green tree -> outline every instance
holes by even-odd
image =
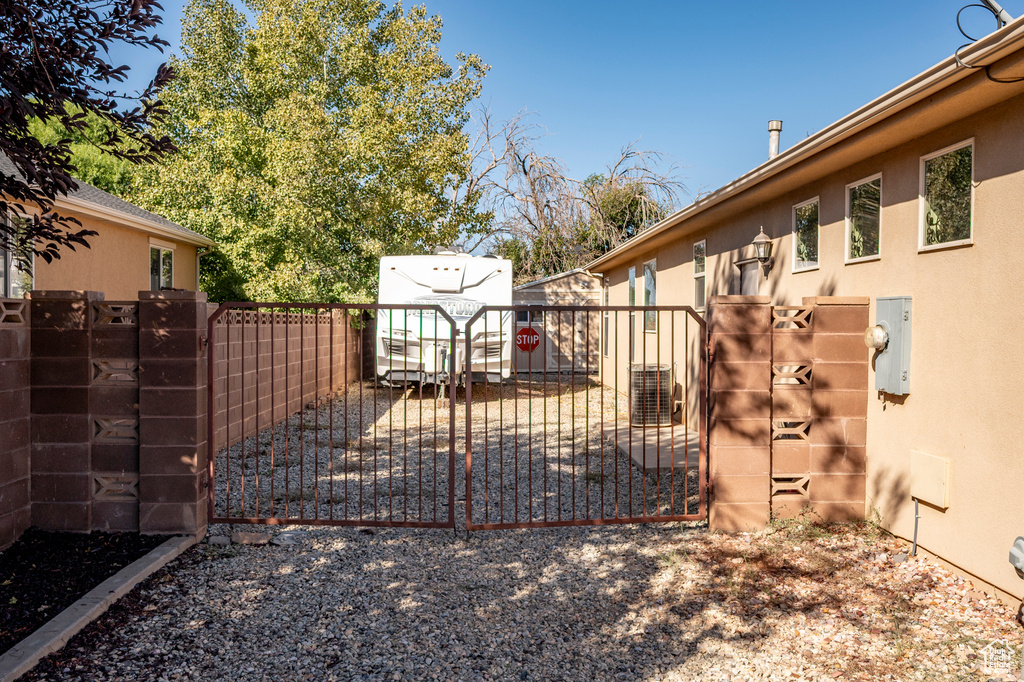
[[[123,137],[123,132],[115,123],[103,118],[92,112],[83,112],[79,107],[68,106],[67,116],[85,115],[82,127],[67,129],[57,117],[45,120],[38,118],[31,119],[28,125],[29,133],[44,146],[55,145],[65,140],[70,156],[70,171],[75,178],[122,198],[128,198],[137,166],[128,159],[110,154],[105,148],[105,144],[115,133]]]
[[[469,157],[463,126],[487,68],[476,55],[459,55],[456,71],[438,55],[442,21],[419,6],[406,12],[399,2],[389,9],[377,0],[246,0],[247,14],[226,0],[192,0],[184,16],[181,57],[172,61],[178,76],[162,96],[169,112],[167,132],[181,152],[152,172],[137,200],[168,218],[219,241],[222,256],[204,261],[204,288],[218,296],[243,297],[255,300],[364,301],[375,296],[377,264],[381,255],[420,252],[455,239],[460,222],[472,219],[473,205],[452,209],[448,189],[461,183],[468,173]]]

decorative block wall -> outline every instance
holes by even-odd
[[[768,297],[713,297],[709,312],[711,360],[709,391],[711,411],[710,462],[712,501],[709,520],[713,528],[734,531],[763,528],[772,517],[789,518],[809,507],[825,521],[864,519],[866,421],[869,354],[861,339],[868,324],[868,298],[806,297],[800,306],[770,306]]]
[[[0,549],[10,545],[30,524],[30,313],[29,301],[0,298]]]

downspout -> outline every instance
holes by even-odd
[[[211,252],[211,248],[200,246],[196,248],[195,269],[195,291],[200,292],[200,260],[203,255],[207,255]]]

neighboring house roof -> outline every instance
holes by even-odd
[[[754,169],[676,212],[588,264],[587,269],[593,271],[613,263],[643,244],[673,228],[693,219],[710,209],[742,194],[843,142],[950,87],[968,77],[979,73],[980,69],[963,66],[953,55],[816,133],[800,141]],[[960,62],[975,67],[992,64],[1024,47],[1024,16],[959,51]]]
[[[57,197],[56,209],[69,209],[103,219],[187,243],[202,246],[214,246],[214,241],[198,233],[177,224],[159,215],[146,210],[80,180],[76,179],[78,189],[63,197]],[[22,177],[14,164],[4,155],[0,153],[0,173]]]
[[[513,289],[514,291],[535,286],[553,281],[569,276],[577,274],[581,274],[589,276],[595,276],[585,268],[577,268],[572,270],[556,274],[516,286]]]

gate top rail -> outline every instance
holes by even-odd
[[[361,310],[365,311],[382,310],[406,310],[429,311],[440,313],[443,319],[451,324],[455,324],[455,320],[440,306],[436,304],[383,304],[309,303],[267,302],[226,302],[220,304],[216,311],[208,317],[207,322],[211,326],[223,316],[228,310],[235,309],[279,308],[311,310]]]
[[[467,326],[471,325],[479,319],[486,311],[533,311],[540,310],[554,312],[578,312],[582,311],[593,312],[687,312],[701,328],[706,328],[706,320],[691,306],[676,305],[630,306],[594,305],[590,304],[576,305],[521,304],[505,305],[492,305],[488,304],[481,307],[467,322]]]

